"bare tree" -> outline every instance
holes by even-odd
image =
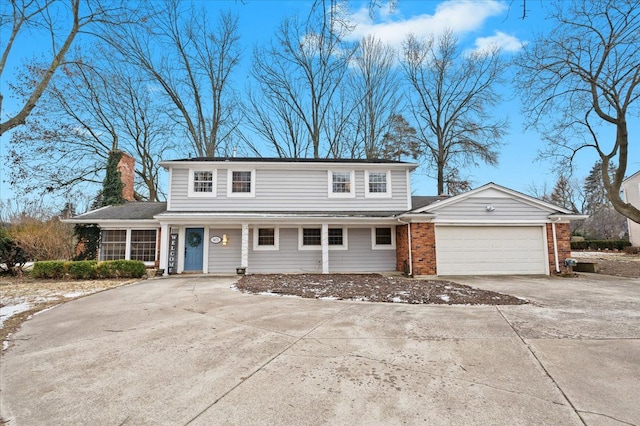
[[[259,134],[266,135],[271,143],[290,145],[285,148],[274,148],[278,154],[286,152],[299,154],[305,151],[298,149],[309,144],[313,151],[313,158],[321,157],[321,145],[329,143],[325,127],[329,121],[332,106],[347,71],[348,64],[353,54],[354,48],[346,45],[342,39],[345,29],[342,23],[332,18],[332,14],[325,14],[321,11],[304,22],[294,16],[283,21],[270,47],[255,47],[252,73],[259,87],[259,96],[252,100],[253,111],[249,111],[249,120],[253,122],[253,126],[263,126],[264,120],[259,118],[266,111],[278,111],[272,119],[280,121],[266,129],[255,129]],[[267,136],[274,131],[280,132],[276,137]],[[259,119],[253,120],[254,115]]]
[[[501,82],[505,66],[497,48],[469,53],[462,53],[451,30],[438,37],[420,40],[411,34],[404,43],[403,67],[409,83],[408,96],[412,112],[427,161],[437,172],[437,193],[443,193],[447,184],[447,176],[457,176],[464,166],[475,165],[480,161],[492,165],[497,164],[500,141],[507,127],[506,121],[492,121],[491,109],[501,100],[496,88]]]
[[[204,9],[191,8],[183,9],[180,0],[166,0],[157,4],[159,8],[146,23],[146,32],[124,27],[108,37],[111,45],[119,51],[125,61],[143,70],[147,75],[151,83],[156,85],[174,107],[173,119],[183,127],[193,153],[198,156],[214,157],[220,145],[231,138],[238,125],[237,103],[231,90],[230,79],[240,59],[237,19],[230,14],[221,13],[217,21],[212,22]]]
[[[114,56],[94,45],[95,56],[104,62],[90,63],[77,57],[70,63],[62,67],[63,71],[54,78],[26,127],[13,131],[9,152],[11,184],[27,192],[38,191],[67,194],[76,189],[86,189],[85,183],[96,184],[101,183],[109,152],[123,150],[136,158],[136,198],[155,201],[164,197],[159,191],[159,162],[163,153],[171,148],[169,123],[160,103],[156,100],[145,81],[131,66],[110,59]],[[32,72],[37,72],[41,67],[31,67]]]
[[[544,34],[526,46],[516,62],[519,68],[517,84],[522,92],[525,116],[529,118],[528,125],[537,128],[548,142],[547,155],[569,165],[581,150],[595,150],[600,158],[602,180],[607,196],[616,210],[633,221],[640,223],[640,209],[624,202],[620,195],[620,188],[626,172],[629,152],[628,120],[637,114],[640,91],[640,2],[636,0],[577,0],[570,2],[554,2],[549,18],[556,24],[549,34]],[[609,169],[611,163],[618,168],[613,175]]]
[[[0,27],[7,36],[2,40],[3,48],[0,64],[0,78],[5,78],[5,69],[9,56],[16,53],[14,49],[16,39],[25,34],[44,34],[50,41],[50,62],[44,65],[35,84],[31,83],[28,91],[18,88],[24,94],[20,98],[21,107],[19,111],[6,114],[3,108],[4,94],[0,93],[0,135],[11,129],[23,125],[48,86],[54,74],[65,61],[65,57],[79,34],[89,32],[98,33],[107,28],[128,22],[131,16],[135,15],[129,7],[125,7],[118,1],[103,0],[96,2],[81,0],[70,0],[63,2],[48,0],[15,0],[4,4],[0,9]],[[11,26],[10,31],[4,32],[4,28]]]
[[[352,61],[349,82],[351,97],[356,103],[353,113],[349,113],[354,122],[354,135],[352,139],[357,148],[354,157],[375,158],[380,155],[384,135],[388,133],[393,123],[392,118],[397,112],[400,101],[400,94],[398,77],[396,69],[396,51],[372,36],[368,36],[361,40]]]

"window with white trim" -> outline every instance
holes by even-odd
[[[341,198],[340,197],[346,198],[355,197],[355,181],[354,177],[355,175],[354,171],[328,171],[328,189],[329,197]]]
[[[299,233],[299,250],[321,250],[322,246],[322,233],[321,228],[300,228]],[[328,228],[328,244],[329,250],[346,250],[348,246],[347,243],[347,228]]]
[[[153,262],[156,258],[156,230],[132,230],[131,233],[130,260],[137,260],[145,262]]]
[[[126,230],[102,230],[101,234],[100,251],[100,260],[104,261],[111,260],[121,260],[125,259],[126,253]]]
[[[101,234],[100,251],[100,260],[137,260],[145,262],[154,262],[156,259],[157,237],[157,230],[153,229],[143,230],[137,230],[102,230]],[[127,256],[127,242],[129,242],[128,259]],[[127,235],[128,231],[130,233],[129,240]]]
[[[264,228],[254,228],[253,241],[253,246],[254,250],[279,250],[279,229],[276,227],[272,227],[270,228],[266,227]]]
[[[395,233],[393,227],[376,227],[372,229],[371,237],[372,239],[372,249],[374,250],[395,249]]]
[[[228,170],[228,184],[227,195],[230,197],[253,197],[255,194],[255,170]]]
[[[211,169],[203,169],[199,170],[195,169],[189,169],[189,176],[188,197],[216,197],[216,171]]]
[[[386,198],[391,197],[390,176],[390,171],[367,171],[365,174],[365,196],[375,198]]]
[[[302,228],[302,246],[321,246],[321,228]]]

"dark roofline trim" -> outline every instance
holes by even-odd
[[[324,159],[308,158],[289,158],[267,157],[196,157],[192,158],[167,160],[161,162],[259,162],[276,163],[280,162],[285,163],[332,163],[347,164],[351,163],[362,164],[395,164],[414,165],[415,163],[394,160],[380,159],[362,159],[328,158]]]

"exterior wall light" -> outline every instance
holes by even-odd
[[[223,234],[222,241],[222,245],[226,246],[227,245],[229,241],[227,235],[228,234]]]

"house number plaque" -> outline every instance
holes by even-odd
[[[218,236],[214,236],[209,240],[214,244],[218,244],[222,242],[222,238]]]

